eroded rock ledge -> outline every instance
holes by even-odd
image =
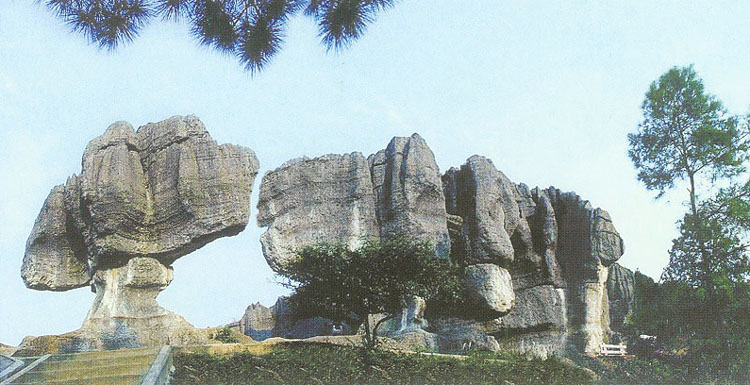
[[[238,234],[249,221],[251,189],[259,166],[253,150],[229,144],[218,145],[211,137],[200,120],[193,116],[176,116],[161,122],[148,124],[136,130],[126,122],[113,123],[103,135],[91,141],[84,151],[81,174],[70,177],[65,184],[54,187],[42,208],[27,243],[21,274],[27,287],[38,290],[62,291],[90,285],[97,296],[80,330],[61,336],[49,336],[25,341],[20,350],[34,353],[49,351],[76,351],[169,343],[176,344],[193,342],[201,337],[183,318],[159,306],[155,298],[173,279],[172,262],[218,238]]]

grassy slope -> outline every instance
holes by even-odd
[[[490,355],[474,356],[461,360],[454,358],[380,352],[374,359],[377,367],[366,370],[361,348],[313,344],[290,343],[278,345],[264,354],[245,352],[226,355],[214,355],[206,353],[178,353],[175,358],[176,371],[171,384],[288,384],[567,384],[594,384],[593,380],[586,371],[557,359],[542,360],[510,355]]]

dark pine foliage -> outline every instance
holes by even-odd
[[[152,17],[160,17],[166,20],[187,20],[191,24],[194,35],[204,44],[234,55],[252,72],[260,70],[280,49],[283,41],[286,23],[290,17],[301,12],[315,20],[319,28],[319,35],[326,48],[338,50],[345,47],[362,35],[367,25],[374,20],[376,13],[393,5],[395,0],[45,0],[46,6],[70,25],[75,32],[80,32],[93,42],[106,49],[114,49],[121,43],[131,41]]]

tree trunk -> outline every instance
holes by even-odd
[[[711,266],[710,261],[711,256],[706,246],[705,239],[705,225],[697,210],[695,183],[695,177],[694,172],[688,172],[690,185],[690,204],[694,222],[693,226],[697,238],[701,256],[698,275],[700,280],[700,286],[706,290],[706,295],[703,299],[704,302],[701,307],[702,311],[698,316],[702,319],[703,331],[715,335],[718,333],[717,327],[709,326],[714,324],[717,314],[715,314],[711,305],[715,305],[716,297],[714,291],[714,284],[710,269]],[[709,324],[708,328],[704,327]]]

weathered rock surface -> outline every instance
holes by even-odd
[[[0,354],[9,355],[7,356],[13,355],[13,354],[17,349],[17,347],[13,346],[6,345],[2,343],[0,343]],[[0,368],[0,372],[1,370],[5,368]]]
[[[440,173],[432,152],[420,135],[415,134],[408,138],[400,137],[393,138],[386,148],[368,157],[376,199],[378,220],[381,238],[404,235],[414,238],[432,241],[435,245],[437,256],[448,257],[450,252],[450,240],[447,229],[445,204]]]
[[[42,210],[37,218],[26,246],[26,253],[21,274],[27,287],[38,290],[50,290],[63,291],[85,286],[89,283],[91,276],[88,267],[86,249],[82,238],[75,228],[71,216],[67,213],[65,199],[67,186],[63,185],[53,188],[43,206]]]
[[[610,332],[609,325],[609,302],[606,284],[608,273],[607,267],[620,257],[624,252],[624,243],[612,224],[609,214],[600,208],[593,208],[589,202],[582,199],[575,193],[564,193],[550,187],[547,192],[555,209],[558,226],[557,258],[560,263],[563,277],[567,285],[569,304],[569,321],[575,345],[587,353],[594,353],[598,351],[605,335]]]
[[[624,323],[628,316],[632,313],[634,296],[634,275],[632,271],[622,266],[617,263],[613,263],[609,268],[607,283],[607,290],[609,302],[610,328],[614,331],[622,331]]]
[[[257,341],[261,341],[273,337],[273,330],[276,324],[273,310],[264,306],[259,303],[249,305],[239,323],[240,333],[248,336]]]
[[[117,122],[110,126],[103,135],[90,141],[84,153],[81,173],[51,191],[36,221],[28,241],[21,274],[28,287],[39,290],[67,290],[91,284],[97,298],[81,329],[69,335],[72,345],[91,348],[147,345],[180,340],[179,334],[190,333],[192,326],[179,316],[160,307],[154,297],[171,282],[173,275],[171,265],[175,260],[220,237],[235,235],[245,228],[249,218],[251,189],[259,165],[251,149],[227,144],[217,145],[198,118],[177,116],[158,123],[147,124],[136,131],[126,122]]]
[[[396,337],[403,334],[412,333],[423,333],[428,324],[425,316],[426,304],[425,300],[417,296],[410,296],[404,299],[401,313],[390,319],[382,320],[388,316],[385,314],[373,314],[368,317],[368,321],[370,326],[370,330],[373,330],[379,322],[378,334],[384,336]],[[364,322],[358,328],[357,333],[364,334]]]
[[[274,305],[268,308],[258,303],[249,306],[239,322],[240,332],[258,341],[262,341],[274,337],[297,339],[303,339],[318,336],[325,336],[334,334],[334,326],[341,327],[340,334],[351,334],[352,330],[349,324],[345,323],[339,324],[330,319],[322,317],[316,317],[299,319],[295,317],[286,298],[280,297]]]
[[[358,164],[356,176],[332,175],[326,185],[295,182],[331,172],[320,164],[292,162],[269,174],[261,187],[259,223],[270,228],[263,237],[265,255],[271,265],[285,258],[283,250],[314,241],[348,242],[350,233],[345,230],[356,226],[358,238],[379,237],[401,234],[434,242],[439,256],[445,252],[466,271],[464,303],[450,312],[430,311],[425,322],[411,322],[419,327],[404,328],[408,322],[397,317],[385,324],[386,335],[452,352],[463,351],[469,346],[492,350],[511,349],[540,355],[563,354],[573,349],[589,353],[596,352],[610,328],[610,292],[607,282],[613,265],[624,253],[624,244],[606,211],[596,208],[573,192],[563,192],[553,187],[541,189],[513,183],[486,158],[472,155],[461,168],[451,168],[441,177],[433,155],[422,138],[414,134],[411,138],[394,138],[386,149],[368,157],[368,171]],[[331,212],[367,201],[368,189],[372,189],[376,231],[362,226],[362,219],[348,210],[322,218],[313,209],[326,206],[316,198],[322,196],[334,201],[344,199],[346,203],[326,210]],[[278,186],[287,173],[294,176],[289,189]],[[371,186],[361,179],[369,171]],[[401,316],[410,319],[410,310],[406,308]]]
[[[292,256],[295,248],[320,242],[342,242],[354,248],[369,239],[383,239],[397,235],[405,235],[434,243],[438,255],[447,257],[450,252],[450,239],[446,222],[445,203],[440,175],[432,153],[422,138],[415,134],[408,138],[394,138],[386,149],[370,156],[367,160],[359,153],[340,155],[327,155],[312,159],[307,158],[295,159],[264,175],[260,190],[258,209],[258,225],[268,229],[260,237],[264,255],[272,269],[278,269],[279,265]]]
[[[503,315],[509,312],[513,306],[515,301],[515,295],[513,290],[511,277],[508,271],[494,264],[479,264],[466,267],[464,274],[464,285],[466,293],[467,306],[474,309],[479,316],[485,315],[492,319]]]
[[[473,155],[460,170],[450,169],[443,178],[446,194],[450,198],[446,204],[448,213],[462,217],[467,229],[471,253],[465,257],[468,264],[485,263],[494,263],[505,267],[513,260],[514,252],[511,237],[518,225],[520,213],[512,191],[514,187],[503,173],[498,171],[489,159]]]
[[[263,253],[270,266],[275,269],[292,255],[296,248],[324,241],[344,243],[353,248],[368,239],[376,239],[379,232],[376,215],[375,198],[368,163],[360,152],[345,155],[327,155],[312,159],[303,158],[290,161],[273,171],[269,171],[264,175],[261,186],[258,207],[258,225],[269,229],[261,236]]]

